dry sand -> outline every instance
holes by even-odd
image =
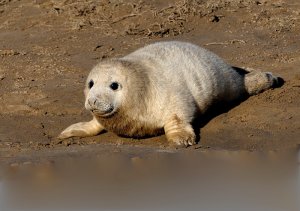
[[[60,141],[55,137],[70,124],[92,118],[84,108],[83,88],[86,77],[93,65],[106,58],[121,56],[149,43],[164,40],[177,40],[188,41],[207,48],[219,55],[232,65],[240,67],[249,67],[265,71],[270,71],[282,77],[286,82],[282,87],[253,96],[230,110],[206,121],[200,128],[200,144],[184,150],[236,150],[259,151],[284,150],[296,147],[300,141],[300,2],[296,0],[260,0],[254,1],[224,0],[212,1],[183,0],[169,1],[162,0],[140,1],[104,0],[100,1],[82,0],[66,0],[62,1],[46,0],[5,0],[0,2],[0,156],[0,160],[11,163],[29,160],[54,159],[60,157],[91,155],[109,153],[144,154],[170,150],[164,136],[140,140],[121,138],[111,133],[106,133],[95,137]]]

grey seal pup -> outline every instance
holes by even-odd
[[[121,58],[111,59],[101,62],[92,69],[87,79],[85,90],[85,108],[91,112],[93,119],[88,122],[79,122],[68,127],[60,134],[59,138],[95,136],[104,130],[110,131],[122,136],[140,137],[165,133],[168,141],[180,145],[186,146],[195,144],[196,138],[192,123],[197,117],[201,118],[201,114],[205,113],[215,102],[231,102],[243,96],[256,94],[273,87],[278,82],[278,78],[269,73],[250,70],[248,74],[242,74],[213,53],[205,49],[190,43],[175,41],[154,43],[139,49]]]

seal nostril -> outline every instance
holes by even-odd
[[[93,107],[96,103],[97,101],[97,99],[91,98],[93,99],[88,99],[88,102],[89,106]]]

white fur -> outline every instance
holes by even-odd
[[[241,96],[244,91],[243,86],[243,78],[219,57],[211,52],[192,44],[183,42],[172,41],[170,42],[160,42],[149,45],[134,52],[121,59],[132,61],[137,61],[147,66],[147,72],[153,83],[155,88],[153,94],[155,98],[153,103],[156,110],[152,112],[157,116],[162,117],[162,122],[166,122],[169,117],[170,111],[181,114],[179,118],[183,118],[190,123],[194,117],[197,109],[204,113],[214,101],[219,100],[231,101]]]

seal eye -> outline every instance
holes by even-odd
[[[110,84],[110,88],[113,90],[117,90],[119,88],[119,84],[116,82],[114,82]]]
[[[91,79],[88,84],[89,89],[91,89],[93,87],[94,83],[93,79],[92,81]]]

